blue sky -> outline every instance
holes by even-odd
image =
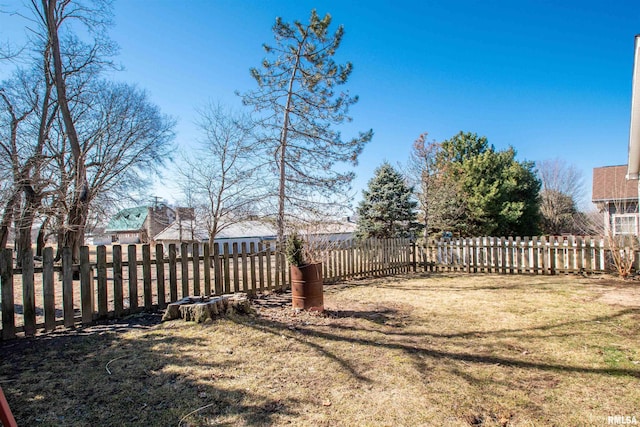
[[[640,2],[627,0],[605,1],[474,1],[470,0],[426,1],[363,1],[115,0],[114,25],[109,35],[121,46],[118,61],[126,68],[113,78],[134,83],[147,90],[152,100],[166,113],[178,119],[176,143],[186,151],[198,137],[195,125],[196,110],[211,100],[239,108],[241,104],[234,92],[256,88],[248,72],[265,57],[261,45],[273,41],[271,29],[277,15],[289,22],[296,19],[306,21],[312,8],[332,14],[334,24],[345,25],[345,37],[336,60],[353,62],[355,68],[346,88],[361,99],[351,110],[354,121],[342,130],[345,137],[372,128],[375,136],[361,156],[353,189],[357,199],[380,162],[405,163],[413,142],[421,132],[429,132],[429,139],[444,140],[463,130],[486,136],[499,150],[513,145],[520,160],[563,159],[583,171],[589,199],[593,167],[627,163],[634,36],[640,32]],[[16,16],[0,15],[0,40],[17,40],[24,35],[23,22]],[[181,197],[177,190],[171,188],[170,169],[164,182],[154,192],[171,200]],[[12,9],[12,2],[0,0],[1,9]]]

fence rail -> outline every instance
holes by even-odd
[[[508,274],[551,274],[574,273],[602,273],[610,270],[610,251],[603,238],[588,236],[542,236],[538,237],[507,238],[488,237],[461,239],[451,239],[431,240],[426,245],[419,248],[418,262],[425,271],[459,271],[471,273],[484,272]],[[640,257],[636,257],[636,263]]]
[[[179,246],[169,245],[166,251],[163,245],[130,245],[125,248],[118,245],[80,248],[80,263],[73,264],[70,248],[63,248],[60,262],[54,262],[53,248],[45,248],[41,262],[35,263],[32,252],[25,255],[20,269],[14,268],[13,252],[9,248],[0,252],[0,310],[2,317],[1,339],[13,339],[18,334],[33,335],[38,330],[51,331],[60,325],[71,327],[81,324],[90,324],[99,319],[116,318],[140,311],[164,308],[169,303],[190,295],[218,295],[236,292],[253,293],[270,290],[282,290],[289,287],[288,265],[282,251],[268,243],[198,245],[184,243]],[[413,245],[408,239],[386,240],[371,239],[360,242],[353,241],[335,242],[328,246],[313,248],[322,261],[325,284],[347,279],[396,274],[416,269]]]

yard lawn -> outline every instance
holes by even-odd
[[[158,324],[158,315],[138,315],[118,323],[0,343],[0,381],[19,426],[183,426],[240,425],[413,426],[417,425],[558,426],[607,425],[609,415],[635,417],[640,424],[640,282],[599,277],[433,274],[358,281],[325,287],[325,314],[296,313],[290,309],[289,294],[269,294],[254,301],[256,316],[237,317],[201,324],[173,321]]]

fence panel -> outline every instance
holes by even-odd
[[[80,248],[80,284],[81,306],[82,324],[90,324],[93,322],[94,304],[93,279],[91,272],[92,266],[89,260],[89,248],[85,246]]]
[[[35,334],[36,330],[35,291],[34,277],[35,273],[34,270],[33,253],[31,249],[28,249],[24,254],[22,261],[22,278],[24,330],[25,334],[29,336]]]
[[[200,264],[199,247],[199,243],[192,243],[192,261],[193,261],[192,265],[193,269],[192,268],[193,276],[193,295],[197,296],[201,295],[200,278]]]
[[[605,246],[604,239],[587,236],[552,236],[526,237],[491,237],[456,239],[447,239],[431,240],[425,245],[416,249],[418,262],[424,271],[464,271],[468,273],[530,274],[551,274],[604,273],[608,267],[606,260],[610,249]],[[637,255],[636,260],[640,259]]]
[[[129,306],[129,311],[134,312],[138,307],[138,295],[137,254],[137,250],[136,245],[128,245],[128,260],[127,264],[128,274]]]
[[[91,259],[88,246],[80,249],[80,264],[72,264],[70,248],[62,248],[62,263],[54,262],[52,248],[45,249],[41,267],[34,263],[32,254],[26,256],[20,269],[13,268],[14,260],[12,250],[0,251],[0,288],[2,324],[1,339],[11,339],[18,333],[33,334],[39,328],[49,331],[61,324],[70,327],[79,324],[90,324],[98,318],[118,317],[141,310],[161,309],[168,303],[189,295],[206,294],[220,294],[241,291],[252,293],[288,287],[288,265],[283,253],[269,242],[254,244],[195,245],[191,244],[169,245],[168,252],[159,244],[152,253],[149,245],[127,247],[126,261],[121,246],[97,247]],[[349,279],[419,271],[484,272],[498,274],[602,273],[610,256],[602,238],[549,236],[517,238],[494,237],[432,240],[425,245],[417,245],[408,239],[387,240],[377,239],[332,242],[315,248],[322,259],[326,283]],[[15,308],[22,304],[21,312]]]

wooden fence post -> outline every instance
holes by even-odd
[[[411,240],[411,256],[412,270],[414,273],[417,272],[417,246],[415,240]]]
[[[242,242],[241,245],[241,255],[240,253],[241,261],[242,283],[242,291],[246,293],[249,291],[249,280],[248,276],[247,257],[247,247],[246,242]]]
[[[259,283],[259,287],[260,291],[263,291],[265,287],[265,277],[263,267],[264,269],[264,249],[263,244],[262,242],[258,242],[257,250],[258,252],[258,271],[259,275],[258,279]]]
[[[108,310],[107,291],[107,279],[106,256],[106,248],[103,244],[96,248],[97,254],[97,288],[98,310],[98,318],[106,318]]]
[[[187,243],[182,242],[180,246],[180,252],[181,274],[181,278],[182,292],[181,297],[184,298],[190,295],[189,289],[188,254],[188,247]]]
[[[584,272],[584,242],[582,238],[583,237],[578,236],[575,241],[576,247],[576,259],[577,263],[576,267],[577,271],[576,273]]]
[[[594,269],[593,262],[593,255],[592,251],[593,243],[593,238],[590,236],[586,236],[585,239],[585,273],[592,273]]]
[[[45,331],[50,331],[54,330],[56,325],[55,312],[55,300],[54,277],[54,262],[53,247],[46,247],[43,251],[43,270],[42,274],[43,286],[44,311],[45,321],[44,323]]]
[[[114,311],[114,316],[117,318],[123,314],[124,307],[123,302],[123,280],[122,257],[122,247],[119,245],[112,245],[113,278]]]
[[[177,249],[175,244],[171,243],[169,246],[169,289],[170,301],[173,302],[178,301],[177,273]]]
[[[238,243],[233,241],[232,246],[233,272],[233,292],[240,292],[240,275],[239,256]]]
[[[556,261],[557,250],[556,246],[557,242],[557,238],[555,236],[551,236],[549,240],[549,253],[550,257],[549,268],[550,275],[555,275],[556,273]]]
[[[223,245],[223,258],[224,284],[224,293],[227,294],[231,292],[231,282],[230,269],[229,260],[230,256],[229,251],[229,245],[226,241]]]
[[[3,249],[0,253],[0,283],[1,293],[2,337],[3,340],[12,339],[16,337],[15,318],[14,286],[13,277],[13,254],[11,249]]]
[[[35,296],[33,251],[29,247],[24,253],[22,259],[22,271],[23,305],[24,329],[25,335],[30,336],[35,335],[36,329]]]
[[[499,253],[500,263],[500,273],[505,274],[507,273],[507,253],[506,240],[504,236],[500,237],[499,241],[500,255]]]
[[[223,293],[223,289],[222,272],[220,256],[220,250],[219,243],[213,242],[213,252],[214,274],[214,291],[215,295],[220,295]]]
[[[272,283],[271,262],[271,249],[269,241],[268,243],[267,241],[265,250],[266,258],[266,265],[267,285],[267,289],[270,290],[272,289]]]
[[[204,295],[211,296],[211,264],[210,243],[203,243],[203,261],[204,283]]]
[[[278,253],[280,257],[282,267],[281,272],[282,290],[287,290],[289,287],[288,275],[289,267],[284,253],[281,249]]]
[[[75,323],[73,280],[73,272],[72,253],[71,248],[65,246],[62,250],[62,271],[63,293],[63,306],[64,326],[68,328],[73,327]]]
[[[157,243],[155,249],[156,278],[157,297],[158,305],[158,309],[164,309],[166,305],[165,275],[164,266],[164,247],[162,243]]]
[[[129,281],[128,285],[129,293],[129,308],[132,312],[138,309],[138,280],[137,253],[137,249],[136,245],[132,244],[128,246],[128,277]]]
[[[143,296],[144,306],[146,310],[150,310],[152,307],[152,290],[151,267],[151,253],[149,244],[142,245],[143,259],[143,290],[144,294]]]
[[[83,245],[80,249],[80,283],[81,299],[82,319],[82,323],[86,325],[93,322],[94,301],[93,282],[93,278],[91,272],[91,268],[89,256],[89,248]]]
[[[485,239],[486,250],[487,254],[487,272],[493,273],[497,272],[497,246],[496,248],[497,243],[496,238],[488,235]]]
[[[533,269],[533,257],[532,250],[531,241],[530,237],[526,236],[523,238],[522,245],[523,245],[524,273],[532,273]]]
[[[541,264],[542,274],[547,275],[549,274],[549,259],[548,254],[549,240],[549,236],[543,235],[541,238]]]
[[[251,283],[250,288],[252,293],[255,294],[257,289],[256,270],[256,249],[255,242],[250,242],[249,246],[250,260],[251,279]]]
[[[193,280],[193,288],[195,296],[201,296],[200,279],[200,265],[199,244],[195,241],[192,245],[192,258]]]

